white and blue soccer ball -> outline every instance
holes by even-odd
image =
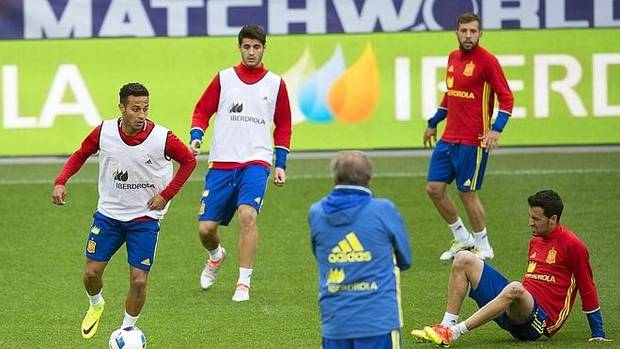
[[[111,335],[109,341],[109,349],[145,349],[147,345],[146,337],[140,329],[134,326],[115,330]]]

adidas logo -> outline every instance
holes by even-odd
[[[150,165],[152,164],[152,160],[150,159],[148,159],[145,163],[145,164]]]
[[[328,257],[328,261],[331,263],[344,263],[367,262],[372,260],[372,255],[370,251],[365,251],[363,246],[358,239],[354,232],[350,232],[332,250]]]
[[[464,186],[468,187],[471,186],[471,180],[469,179],[467,180],[463,183],[463,187]]]
[[[142,260],[140,263],[143,265],[150,266],[151,264],[150,259],[149,258]]]

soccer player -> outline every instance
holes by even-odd
[[[597,293],[589,260],[589,255],[586,245],[571,231],[559,223],[564,204],[558,194],[551,190],[545,190],[528,197],[529,211],[529,225],[532,236],[529,246],[527,270],[522,281],[509,282],[503,275],[468,251],[459,252],[453,262],[448,287],[448,302],[442,323],[411,332],[415,337],[439,345],[448,346],[462,335],[492,320],[518,340],[534,341],[543,335],[550,337],[556,334],[567,319],[572,309],[578,290],[581,297],[583,310],[587,317],[591,332],[590,341],[605,341],[605,333]],[[469,297],[476,301],[480,309],[464,321],[457,324],[460,309],[469,287]]]
[[[238,46],[241,56],[241,64],[221,71],[213,79],[197,103],[193,114],[190,135],[190,146],[194,154],[198,154],[202,144],[202,139],[211,119],[214,114],[215,125],[209,151],[209,169],[206,176],[199,214],[199,237],[208,254],[208,259],[199,279],[202,289],[209,289],[216,280],[217,272],[227,252],[220,244],[219,225],[227,226],[237,211],[239,222],[239,276],[232,299],[237,302],[249,300],[253,265],[258,243],[257,217],[263,204],[266,187],[275,148],[274,184],[281,188],[286,182],[285,170],[291,135],[291,115],[287,91],[284,81],[277,75],[266,69],[262,63],[263,54],[266,48],[266,34],[263,28],[257,25],[245,25],[238,34]]]
[[[451,260],[460,250],[471,250],[482,259],[494,258],[494,252],[488,241],[484,209],[476,191],[481,189],[489,153],[497,147],[500,135],[510,117],[513,105],[513,98],[503,72],[496,58],[490,53],[478,45],[482,33],[480,16],[472,13],[466,13],[458,16],[456,33],[460,48],[449,54],[446,78],[447,90],[435,115],[429,121],[423,137],[424,146],[432,147],[437,135],[437,125],[446,118],[447,124],[441,139],[436,145],[431,157],[427,180],[426,191],[442,217],[450,227],[454,236],[453,244],[440,256],[440,260]],[[446,186],[454,180],[473,229],[473,238],[463,223],[452,200],[446,191]],[[499,112],[493,124],[491,125],[495,94],[499,102]]]
[[[66,183],[82,166],[89,157],[99,151],[99,200],[85,248],[86,262],[83,278],[83,282],[90,302],[90,306],[82,323],[81,331],[84,338],[91,338],[96,334],[105,303],[102,294],[102,277],[108,262],[122,244],[126,242],[130,274],[125,313],[121,328],[133,326],[138,319],[146,299],[148,274],[154,262],[161,220],[168,209],[170,202],[191,174],[196,165],[196,160],[187,146],[170,131],[148,119],[149,105],[149,91],[140,83],[130,83],[123,86],[119,93],[120,101],[118,106],[121,113],[121,118],[105,121],[94,129],[83,141],[80,148],[73,153],[57,176],[51,197],[53,204],[64,205],[67,196]],[[173,178],[173,167],[171,159],[179,162],[180,166]]]
[[[400,296],[400,270],[408,269],[413,261],[406,228],[396,206],[387,199],[374,198],[369,186],[372,176],[372,164],[365,154],[359,151],[338,152],[331,165],[335,187],[326,197],[311,206],[308,218],[311,234],[312,250],[319,268],[319,303],[323,338],[322,343],[324,349],[368,349],[401,348],[400,329],[402,325],[402,314]]]

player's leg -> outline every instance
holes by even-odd
[[[139,317],[146,300],[147,292],[148,271],[147,271],[130,266],[130,276],[129,289],[127,294],[125,312],[121,328],[124,328],[134,326]]]
[[[251,278],[253,270],[253,263],[257,250],[259,234],[257,224],[257,218],[263,203],[267,183],[270,169],[257,165],[246,167],[241,171],[238,182],[238,188],[237,210],[240,227],[239,234],[239,275],[233,301],[245,301],[249,300],[249,291],[251,284]]]
[[[204,191],[201,199],[201,203],[199,213],[199,223],[198,228],[200,241],[207,251],[208,257],[200,277],[200,284],[203,289],[209,289],[215,282],[217,277],[217,273],[225,257],[226,253],[225,249],[220,245],[220,236],[217,229],[221,225],[228,225],[234,214],[235,192],[233,182],[234,174],[234,170],[218,170],[210,169],[206,176]]]
[[[146,300],[148,275],[154,263],[155,259],[160,226],[158,220],[154,220],[123,222],[123,226],[126,236],[126,244],[129,266],[129,289],[127,295],[125,312],[121,328],[134,326],[139,317]]]
[[[108,262],[112,256],[124,242],[124,237],[120,230],[120,222],[95,212],[93,222],[89,232],[85,250],[86,262],[83,277],[83,283],[89,299],[89,308],[82,322],[81,329],[82,336],[85,338],[92,338],[97,331],[101,316],[103,312],[105,303],[102,294],[103,283],[102,278],[103,274]]]
[[[494,257],[494,253],[487,236],[486,221],[486,217],[484,208],[478,196],[477,191],[481,189],[484,177],[488,155],[483,148],[474,146],[460,145],[458,152],[455,152],[453,159],[457,167],[456,176],[456,181],[460,199],[465,207],[470,223],[473,229],[473,234],[475,242],[475,248],[474,252],[482,259],[490,259]]]
[[[427,179],[426,191],[439,213],[446,222],[453,233],[454,241],[448,250],[442,253],[440,260],[451,260],[458,251],[465,250],[473,247],[474,243],[473,239],[459,216],[455,205],[446,190],[447,184],[451,183],[455,177],[455,168],[451,158],[452,149],[456,146],[439,140],[433,152],[430,163]]]
[[[424,341],[429,341],[441,345],[445,345],[451,342],[451,335],[449,328],[457,324],[461,307],[464,299],[467,295],[468,289],[478,289],[485,265],[479,258],[469,251],[459,251],[453,261],[448,286],[448,299],[444,316],[440,324],[425,327],[421,330],[416,330],[412,331],[413,336]]]

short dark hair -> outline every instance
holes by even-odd
[[[473,21],[477,21],[479,25],[479,30],[482,30],[482,24],[480,16],[478,14],[471,12],[461,14],[457,19],[456,28],[458,30],[459,25],[462,24],[473,22]]]
[[[249,24],[244,26],[243,26],[238,35],[238,44],[240,45],[244,38],[255,39],[259,41],[265,46],[266,40],[267,35],[263,27],[259,25],[255,24]]]
[[[368,187],[372,177],[373,165],[372,163],[365,153],[358,151],[340,151],[331,162],[331,168],[335,185],[344,184],[359,185]]]
[[[548,218],[550,218],[554,215],[558,216],[557,217],[557,221],[559,222],[563,211],[563,205],[562,201],[560,197],[555,191],[551,190],[544,190],[536,193],[528,198],[528,203],[530,207],[542,207],[544,215]]]
[[[119,94],[119,102],[125,105],[129,96],[149,96],[149,92],[145,86],[137,82],[128,83],[121,87]]]

